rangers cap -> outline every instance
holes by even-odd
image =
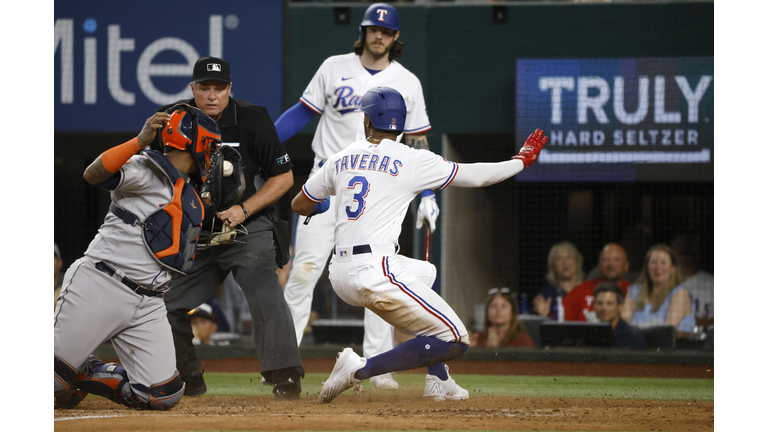
[[[370,26],[378,26],[390,29],[395,31],[399,31],[399,16],[396,9],[391,5],[384,3],[375,3],[368,7],[364,14],[363,20],[359,26],[359,37],[361,41],[364,40],[364,35],[363,28]]]
[[[196,83],[212,80],[221,81],[227,83],[231,83],[230,68],[229,63],[223,59],[214,57],[205,57],[198,59],[194,66],[193,71],[192,81]]]

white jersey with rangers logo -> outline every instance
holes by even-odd
[[[417,150],[386,138],[379,144],[373,144],[365,140],[358,141],[331,157],[302,188],[303,193],[310,201],[321,202],[328,196],[335,195],[332,205],[335,213],[335,247],[329,270],[329,276],[335,292],[349,305],[366,307],[388,323],[405,332],[417,336],[431,336],[447,342],[469,343],[466,328],[453,310],[419,275],[434,274],[435,268],[431,263],[396,255],[396,246],[405,214],[412,199],[424,189],[443,189],[453,181],[459,169],[458,165],[427,150]],[[434,275],[428,282],[434,281]]]
[[[413,198],[425,189],[443,189],[452,181],[459,166],[427,150],[417,150],[400,143],[385,139],[379,144],[373,144],[365,140],[355,142],[340,152],[330,157],[320,170],[308,180],[301,190],[312,202],[321,202],[330,195],[335,195],[334,208],[336,222],[335,231],[335,242],[337,246],[352,246],[362,244],[395,244],[399,237],[403,220]]]
[[[401,93],[406,103],[407,113],[404,134],[416,134],[423,133],[431,129],[421,84],[417,77],[396,61],[391,61],[387,68],[372,75],[361,63],[359,57],[353,53],[329,57],[324,61],[302,95],[300,101],[313,111],[321,116],[312,143],[312,148],[316,156],[315,166],[318,161],[324,161],[350,143],[364,138],[363,120],[364,114],[360,108],[362,97],[369,89],[379,86],[391,87]]]

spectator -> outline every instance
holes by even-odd
[[[56,243],[54,243],[54,309],[56,306],[57,300],[59,295],[61,291],[63,276],[61,272],[63,262],[60,251]]]
[[[598,259],[598,265],[599,273],[598,278],[584,282],[569,292],[563,299],[564,317],[565,321],[581,321],[598,322],[594,310],[594,291],[596,286],[602,282],[609,282],[616,285],[622,290],[622,295],[626,298],[627,289],[630,284],[623,278],[629,269],[629,264],[624,248],[617,243],[609,243],[602,248]]]
[[[517,302],[512,296],[509,288],[494,288],[487,292],[489,296],[485,308],[485,317],[482,332],[473,334],[471,338],[471,345],[483,347],[534,347],[535,345],[523,323],[519,320]]]
[[[680,261],[680,267],[681,277],[683,281],[682,286],[691,294],[693,310],[697,325],[706,327],[714,324],[714,276],[699,267],[700,248],[698,238],[688,234],[679,234],[673,239],[671,246],[678,254]]]
[[[647,253],[642,268],[638,282],[628,288],[628,295],[622,310],[622,318],[626,321],[635,326],[671,325],[677,329],[678,338],[689,338],[693,332],[695,325],[695,319],[692,311],[690,294],[681,284],[678,256],[668,245],[657,245],[650,248]]]
[[[549,285],[541,289],[533,299],[533,309],[537,314],[555,319],[553,307],[556,303],[558,297],[564,297],[575,287],[583,282],[584,274],[582,269],[583,261],[582,255],[572,243],[566,241],[555,244],[550,250],[548,256],[548,271],[546,278]]]
[[[188,312],[194,336],[193,343],[196,345],[206,345],[210,344],[212,334],[218,330],[218,325],[213,315],[213,309],[211,305],[207,303],[204,303]]]
[[[621,318],[621,311],[625,296],[623,290],[613,282],[600,282],[594,289],[594,299],[595,297],[594,311],[598,321],[610,323],[613,330],[614,342],[614,346],[622,348],[647,348],[646,342],[641,332],[637,329],[631,326]]]

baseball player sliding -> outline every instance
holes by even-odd
[[[351,142],[364,138],[360,101],[367,90],[377,86],[388,86],[398,89],[405,98],[408,115],[407,123],[400,129],[407,145],[417,148],[428,148],[425,132],[431,129],[421,85],[418,78],[395,60],[401,56],[404,44],[399,41],[399,16],[395,8],[387,4],[377,3],[367,8],[359,28],[359,39],[355,42],[352,53],[330,57],[323,62],[296,105],[285,112],[275,123],[280,141],[284,142],[305,126],[316,114],[321,116],[311,145],[315,154],[313,176],[331,155],[340,151]],[[313,292],[333,247],[333,229],[336,221],[331,213],[312,218],[311,223],[304,224],[306,218],[300,217],[296,226],[294,253],[289,279],[284,290],[286,299],[292,311],[297,338],[300,344],[310,316]],[[387,351],[393,347],[391,326],[366,309],[364,319],[365,330],[363,350],[367,357]],[[424,190],[415,223],[418,230],[425,222],[433,232],[439,212],[433,190]],[[370,381],[375,388],[397,388],[398,384],[389,374]]]
[[[148,119],[138,137],[102,153],[84,172],[84,179],[91,184],[109,191],[112,201],[104,222],[82,258],[76,260],[66,272],[55,310],[54,333],[54,403],[60,408],[73,408],[90,392],[130,407],[145,409],[169,409],[177,405],[183,396],[184,385],[176,367],[171,329],[167,320],[163,293],[168,290],[173,276],[188,271],[191,267],[204,214],[203,203],[191,182],[192,177],[199,183],[207,177],[211,152],[220,142],[219,130],[215,122],[203,112],[186,105],[177,105],[170,111],[157,113]],[[113,363],[105,364],[90,354],[108,338],[112,342],[122,365]],[[165,153],[142,149],[150,144],[161,127]]]
[[[424,396],[440,400],[460,400],[468,398],[468,393],[451,378],[444,363],[463,354],[469,346],[467,330],[457,315],[446,302],[408,268],[434,268],[433,264],[397,255],[397,243],[403,219],[411,200],[422,190],[443,189],[449,185],[474,188],[488,186],[508,179],[533,163],[548,139],[540,130],[531,134],[518,154],[508,161],[493,163],[461,164],[448,161],[430,151],[413,149],[395,141],[407,122],[407,104],[399,92],[389,87],[377,87],[370,90],[361,98],[365,138],[354,142],[343,150],[329,157],[327,161],[305,184],[292,202],[293,211],[309,217],[328,208],[322,204],[328,196],[334,196],[332,214],[335,219],[335,244],[329,269],[331,283],[338,296],[350,305],[365,307],[393,326],[415,337],[384,353],[368,358],[359,357],[350,347],[340,353],[332,373],[319,392],[319,402],[327,403],[343,392],[369,378],[393,372],[427,367]]]

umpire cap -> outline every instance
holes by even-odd
[[[395,31],[399,31],[399,15],[394,7],[385,3],[375,3],[368,7],[365,13],[362,21],[359,27],[360,37],[361,42],[364,38],[363,28],[369,26],[378,26],[390,29]]]
[[[223,59],[214,57],[205,57],[197,60],[194,66],[193,71],[192,81],[198,83],[210,80],[215,80],[227,83],[231,82],[230,66],[228,62]]]
[[[368,117],[375,129],[403,132],[407,113],[406,105],[403,96],[396,90],[389,87],[380,86],[371,89],[364,94],[361,103],[361,108]]]

